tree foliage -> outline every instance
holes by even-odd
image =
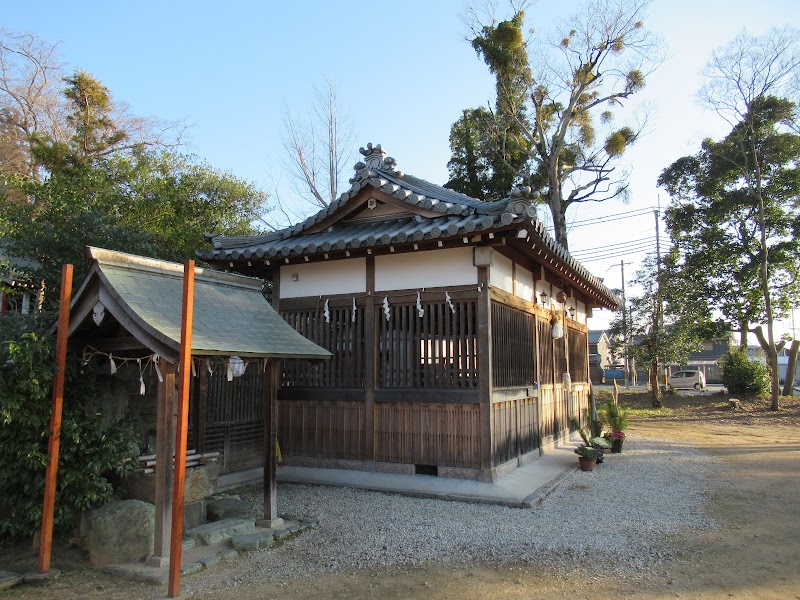
[[[611,337],[618,339],[625,335],[629,341],[629,351],[639,363],[648,367],[653,407],[662,406],[660,378],[666,364],[684,364],[690,353],[702,348],[703,341],[719,333],[714,326],[704,305],[695,303],[688,299],[684,282],[676,276],[680,269],[676,262],[677,254],[672,252],[662,257],[661,273],[653,256],[645,260],[634,281],[641,288],[641,294],[627,299],[627,324],[621,315],[613,321],[610,328]]]
[[[746,348],[733,349],[721,358],[720,365],[723,383],[731,394],[751,394],[758,395],[766,393],[770,386],[770,376],[769,371],[763,363],[750,360]]]
[[[471,41],[473,48],[484,60],[496,80],[496,98],[494,111],[482,107],[464,110],[461,117],[451,126],[450,141],[452,156],[448,164],[450,179],[445,186],[487,202],[506,198],[514,185],[523,182],[529,160],[519,119],[527,120],[518,107],[524,107],[524,97],[531,84],[531,75],[526,44],[521,31],[525,12],[519,11],[509,20],[481,27]]]
[[[777,357],[771,324],[774,319],[786,314],[800,296],[800,169],[800,136],[786,127],[796,119],[796,106],[788,100],[765,95],[752,101],[749,110],[726,138],[719,142],[705,140],[698,154],[680,159],[661,173],[659,184],[667,189],[673,199],[667,213],[668,230],[681,256],[683,282],[692,289],[693,301],[706,303],[741,330],[741,344],[744,348],[753,323],[762,322],[768,324],[768,337],[758,336],[770,364],[774,382],[773,406],[777,407],[778,384]]]
[[[775,273],[772,258],[774,216],[770,214],[772,207],[788,204],[798,205],[795,197],[770,198],[769,182],[781,176],[774,172],[775,161],[781,158],[773,155],[772,140],[782,144],[789,140],[777,136],[778,124],[797,133],[796,110],[800,87],[800,31],[789,27],[773,28],[762,36],[752,36],[745,31],[725,46],[715,51],[704,72],[706,82],[700,93],[700,98],[732,126],[734,131],[725,140],[731,142],[732,149],[722,148],[732,170],[737,174],[740,188],[749,195],[756,208],[752,215],[758,225],[759,270],[758,287],[760,291],[767,334],[763,336],[759,327],[754,330],[765,353],[771,374],[771,408],[778,411],[780,394],[776,344],[773,321],[780,308],[773,305]],[[780,170],[793,178],[795,169]],[[776,248],[777,257],[780,261],[780,249]]]
[[[56,370],[54,340],[44,332],[47,320],[16,322],[17,318],[9,316],[2,319],[0,351],[0,487],[3,491],[4,511],[0,511],[0,534],[18,537],[34,535],[41,523],[50,422],[52,385]],[[138,432],[132,416],[106,427],[101,415],[85,411],[97,394],[88,372],[83,370],[78,359],[68,360],[65,385],[54,524],[56,531],[64,531],[71,526],[76,512],[102,505],[112,497],[114,490],[112,480],[131,471],[136,465],[134,458],[138,453]]]
[[[41,133],[33,134],[31,149],[39,167],[48,175],[43,179],[15,177],[7,179],[7,186],[14,194],[0,194],[0,220],[6,251],[16,257],[35,261],[39,266],[34,275],[43,278],[48,289],[57,289],[61,265],[68,262],[76,265],[76,277],[80,277],[85,264],[84,246],[92,245],[170,260],[183,260],[204,246],[203,234],[211,232],[244,235],[254,233],[253,223],[262,212],[267,196],[252,185],[188,157],[138,143],[130,143],[131,136],[112,119],[110,91],[84,73],[77,72],[68,82],[64,95],[71,100],[67,120],[74,129],[67,140],[53,139]],[[25,202],[16,201],[19,196],[26,198]]]
[[[522,31],[525,13],[520,7],[508,21],[473,24],[472,44],[496,78],[497,99],[491,134],[481,137],[489,142],[483,152],[494,169],[493,151],[502,159],[503,168],[510,169],[516,178],[540,192],[550,211],[557,241],[567,248],[566,210],[574,204],[626,196],[626,174],[616,172],[618,159],[638,136],[638,130],[628,125],[613,127],[614,111],[643,88],[647,72],[660,62],[660,43],[644,28],[642,19],[649,0],[588,0],[552,40],[536,37],[533,44],[525,40]],[[451,131],[452,162],[461,165],[460,156],[467,154],[462,147],[454,146]]]

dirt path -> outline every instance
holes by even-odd
[[[443,563],[416,569],[398,569],[312,577],[287,583],[248,588],[237,587],[225,592],[192,596],[204,600],[223,598],[299,600],[323,598],[357,600],[376,598],[387,600],[420,598],[458,600],[478,598],[514,599],[531,598],[561,599],[630,597],[643,599],[668,598],[696,598],[714,600],[733,598],[800,599],[800,408],[795,403],[793,411],[776,416],[763,413],[724,414],[718,411],[693,411],[668,417],[634,421],[629,442],[634,443],[637,433],[685,441],[720,458],[726,467],[718,472],[719,488],[713,495],[711,511],[720,528],[676,541],[682,549],[676,558],[664,564],[653,574],[641,579],[588,578],[581,575],[578,564],[572,573],[554,573],[525,565],[500,567],[488,564],[453,567]],[[1,598],[46,600],[83,599],[150,599],[164,591],[157,588],[123,581],[77,565],[47,588],[22,587],[0,594]],[[7,551],[0,554],[0,569],[6,569],[11,557]],[[35,566],[35,559],[15,557],[14,563],[29,561]]]

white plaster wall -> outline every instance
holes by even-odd
[[[280,298],[292,298],[366,292],[366,258],[353,258],[348,259],[316,263],[289,265],[282,266],[280,270]],[[297,281],[292,280],[296,273]]]
[[[375,256],[375,291],[381,291],[467,285],[477,285],[478,280],[477,269],[473,264],[473,254],[472,247],[456,248]]]
[[[510,293],[514,293],[513,261],[510,259],[494,251],[492,259],[492,264],[490,268],[490,273],[489,280],[491,285]]]
[[[533,273],[530,271],[518,265],[517,265],[514,272],[515,276],[515,294],[524,299],[535,303],[537,301],[534,297],[534,286]]]
[[[586,306],[584,302],[577,301],[576,320],[585,325],[588,323],[586,312]]]

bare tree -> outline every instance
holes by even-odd
[[[298,209],[301,213],[313,208],[320,209],[337,198],[345,169],[351,166],[347,162],[355,145],[355,133],[348,116],[339,109],[334,81],[328,79],[325,89],[315,88],[315,97],[308,110],[306,119],[300,120],[288,105],[285,110],[283,144],[286,171],[292,180],[294,190],[301,202]]]
[[[24,168],[18,156],[2,156],[3,167],[29,177],[37,177],[36,168],[29,151],[29,140],[34,133],[42,133],[55,140],[61,141],[68,137],[65,115],[65,103],[62,94],[63,65],[59,58],[56,45],[49,45],[33,34],[16,34],[0,29],[0,106],[3,123],[3,146],[7,151],[24,149]]]
[[[795,121],[785,124],[797,130],[796,106],[800,89],[800,30],[786,26],[772,29],[762,36],[753,36],[744,30],[727,45],[714,51],[703,73],[706,80],[699,93],[700,101],[713,110],[735,128],[739,126],[742,133],[737,139],[741,150],[728,159],[737,170],[743,184],[757,204],[760,241],[760,286],[764,304],[767,334],[765,339],[759,326],[753,329],[767,357],[771,375],[771,406],[774,411],[779,409],[779,380],[776,343],[773,324],[773,308],[770,290],[770,263],[764,188],[769,176],[759,148],[763,142],[755,108],[770,97],[785,98],[795,103]]]
[[[788,26],[772,28],[767,34],[754,36],[743,29],[729,44],[715,50],[703,71],[705,81],[698,94],[701,104],[714,111],[732,127],[747,117],[754,99],[772,95],[788,99],[800,105],[800,30]]]
[[[17,174],[38,180],[42,176],[30,151],[31,140],[36,136],[57,143],[68,141],[75,131],[68,118],[69,102],[64,94],[67,82],[64,65],[59,56],[57,44],[49,44],[32,33],[19,34],[0,29],[0,170],[8,174]],[[120,149],[145,146],[172,148],[180,146],[186,126],[182,123],[165,121],[131,115],[124,103],[114,102],[112,110],[116,127],[125,132],[127,142]]]
[[[515,16],[507,21],[478,25],[473,22],[482,15],[476,9],[468,12],[468,20],[472,20],[472,45],[483,58],[498,81],[497,94],[505,96],[503,118],[506,131],[520,131],[506,136],[502,142],[507,152],[523,150],[531,158],[521,176],[535,189],[540,190],[552,216],[556,240],[567,248],[566,208],[575,203],[604,201],[627,194],[626,174],[617,170],[618,159],[641,133],[645,122],[617,127],[613,125],[614,113],[644,87],[646,78],[663,60],[663,45],[660,39],[644,27],[643,20],[650,0],[588,0],[549,37],[535,34],[520,47],[523,38],[521,20],[526,2],[510,2]],[[530,76],[527,81],[518,65],[521,54],[529,55]],[[528,87],[523,95],[518,93],[520,82]],[[500,85],[504,79],[511,82],[505,89]],[[490,14],[493,8],[491,4],[485,13]],[[508,128],[509,118],[515,124]]]

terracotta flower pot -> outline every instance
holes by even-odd
[[[578,456],[581,471],[593,471],[596,464],[596,459],[586,458],[588,457]]]

